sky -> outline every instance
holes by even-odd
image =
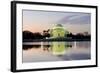
[[[86,32],[91,33],[91,15],[90,13],[86,13],[72,12],[64,12],[48,11],[43,11],[27,10],[23,10],[23,31],[28,30],[34,33],[35,32],[41,32],[42,34],[43,30],[51,29],[57,24],[62,24],[65,29],[66,30],[73,33],[79,33]]]

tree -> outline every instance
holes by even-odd
[[[30,39],[28,40],[32,39],[30,40],[35,39],[42,39],[44,37],[40,34],[42,33],[36,32],[35,33],[28,31],[23,31],[23,40],[26,39]]]
[[[43,37],[46,38],[46,37],[49,38],[50,36],[50,29],[46,30],[43,30]]]

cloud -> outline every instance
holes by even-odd
[[[70,14],[65,14],[67,15],[63,17],[63,18],[56,22],[56,23],[67,24],[91,24],[91,15],[88,13],[68,13]]]

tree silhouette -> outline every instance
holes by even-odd
[[[43,30],[43,37],[46,38],[46,37],[49,38],[50,36],[50,29],[46,30]]]
[[[42,39],[44,37],[40,34],[42,33],[37,32],[33,33],[29,31],[23,31],[23,39]]]

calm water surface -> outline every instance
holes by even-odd
[[[91,58],[91,43],[88,41],[85,41],[81,42],[27,42],[23,43],[23,62],[27,63],[30,62],[38,62],[53,61],[61,61],[76,60],[86,60]]]

